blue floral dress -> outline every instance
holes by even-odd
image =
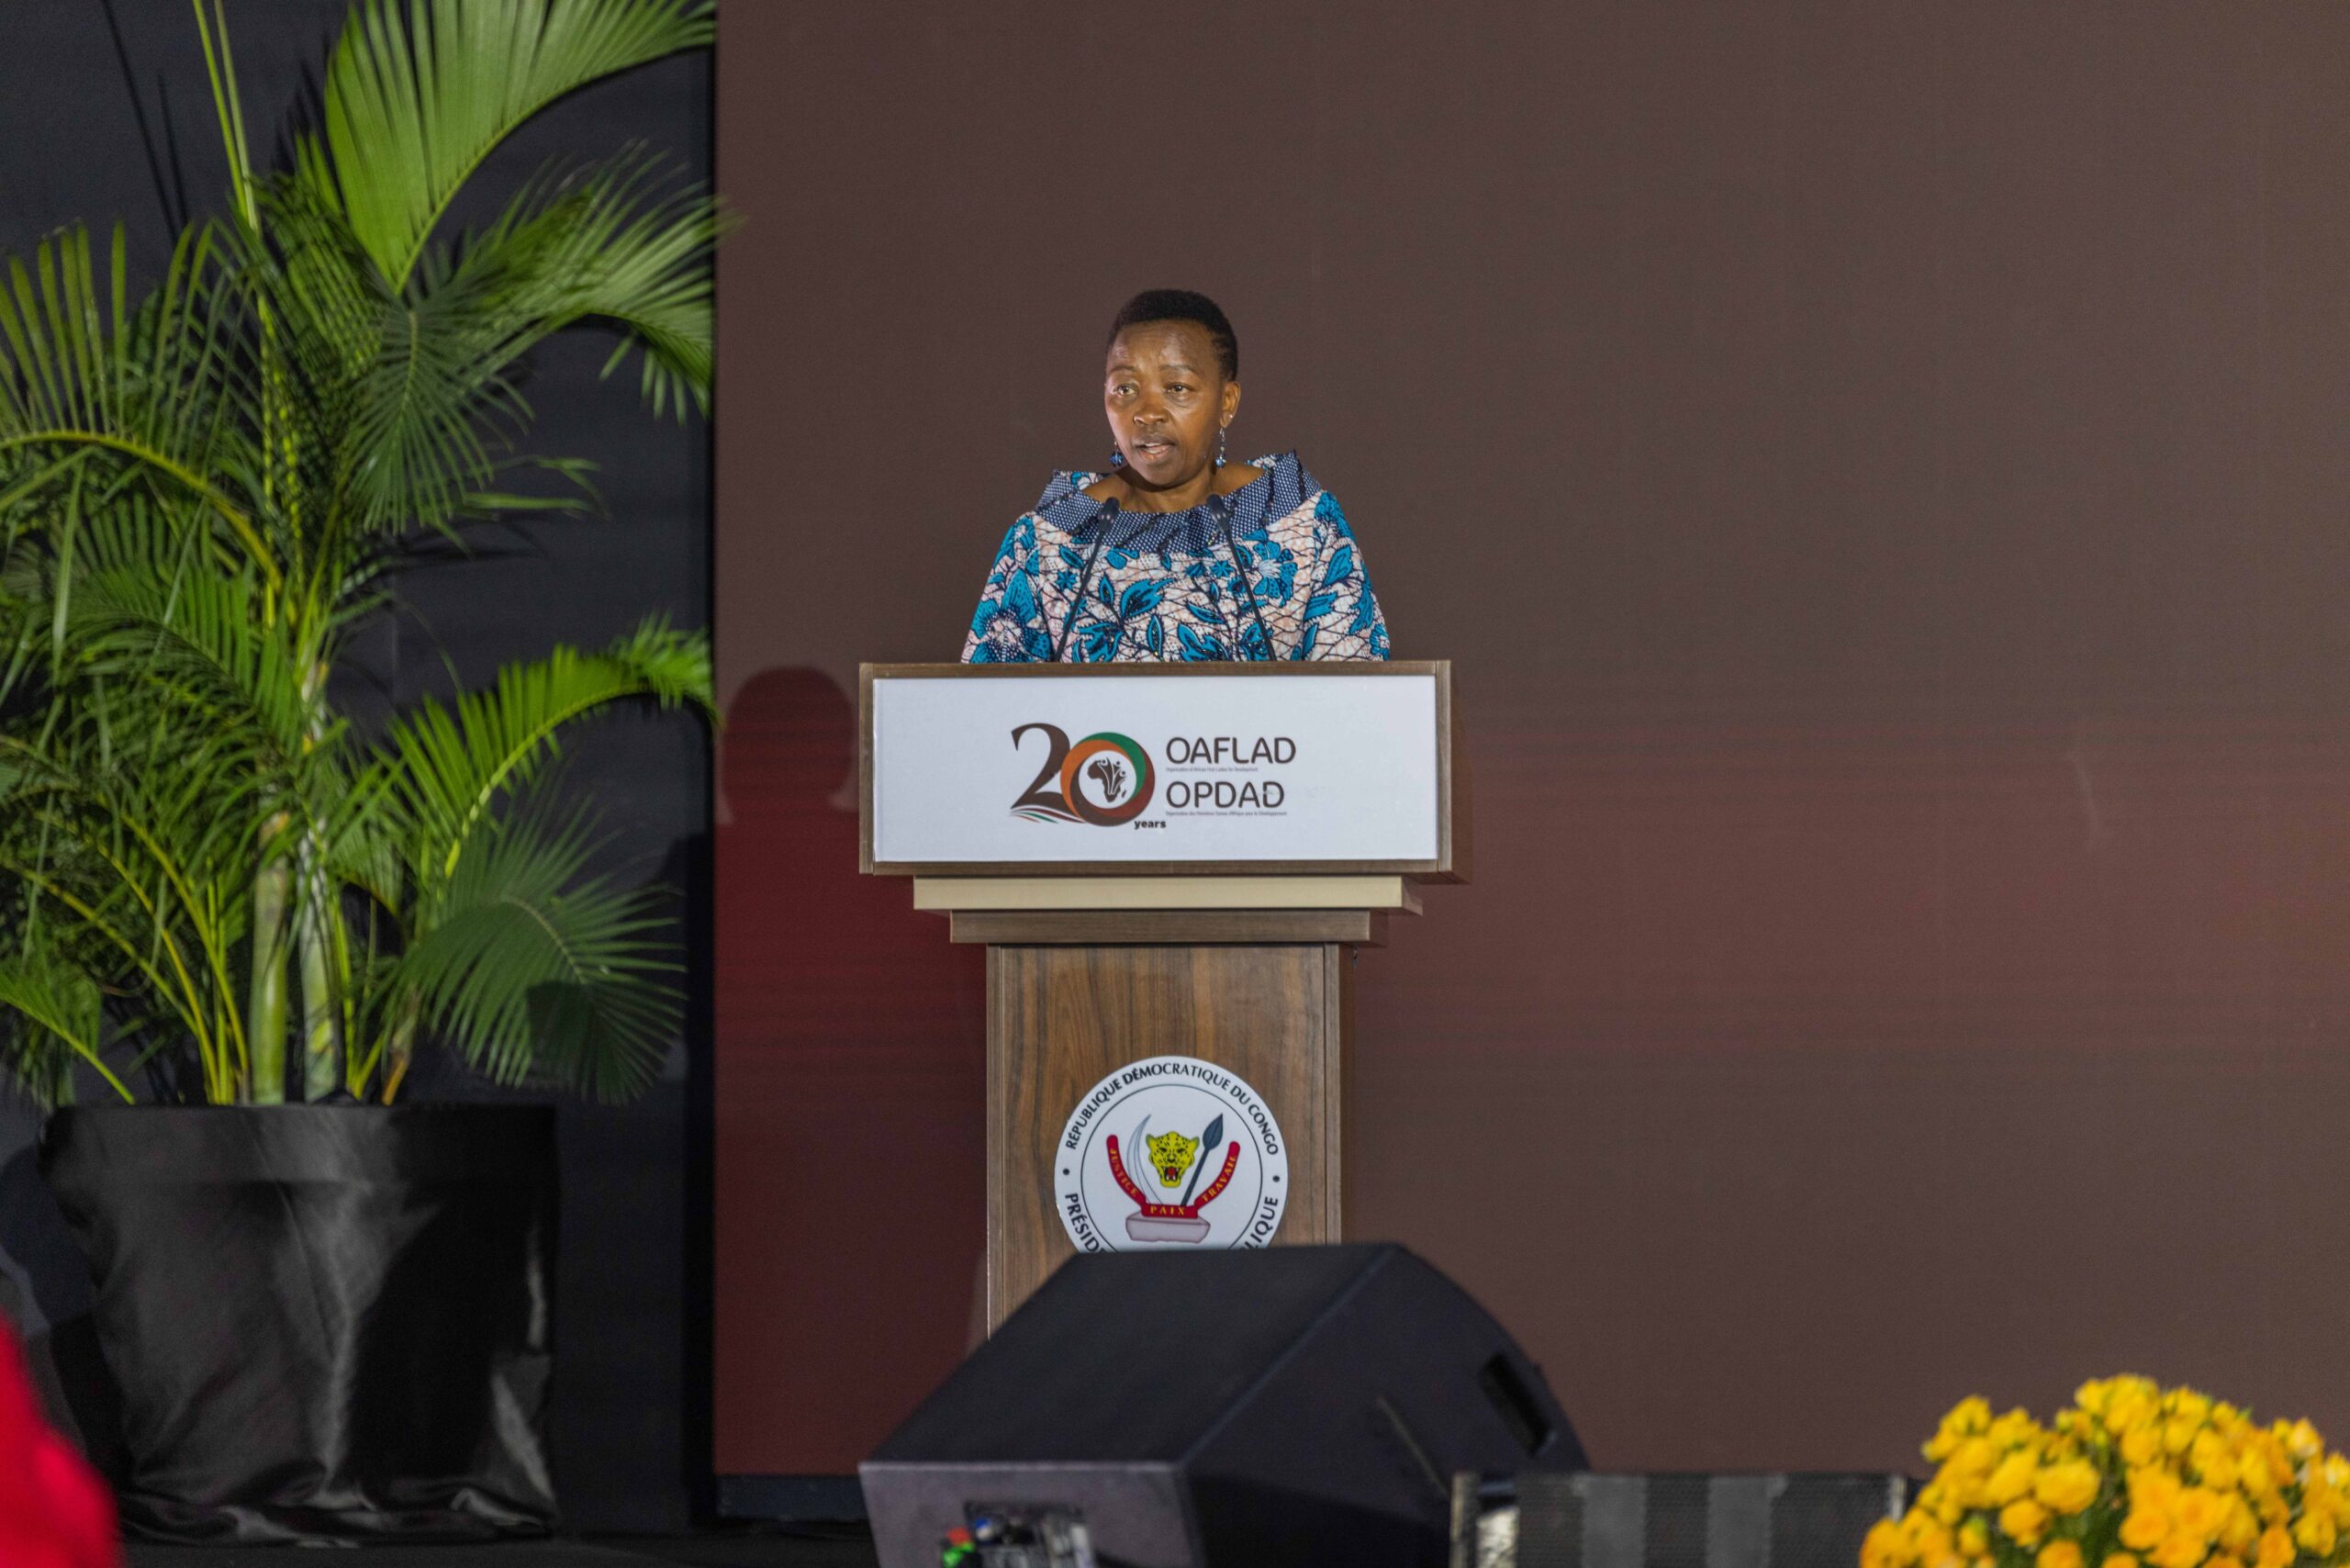
[[[1356,543],[1337,500],[1313,479],[1292,453],[1254,460],[1262,476],[1239,490],[1180,512],[1113,512],[1083,493],[1100,476],[1085,472],[1056,473],[1035,507],[1012,525],[989,575],[962,654],[964,663],[1254,660],[1379,660],[1388,657],[1388,633]]]

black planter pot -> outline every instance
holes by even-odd
[[[145,1536],[181,1540],[475,1540],[545,1533],[556,1516],[541,1430],[550,1367],[556,1176],[554,1110],[538,1105],[349,1106],[90,1107],[59,1111],[43,1129],[42,1169],[91,1266],[98,1340],[119,1385],[128,1473],[118,1496],[126,1527]]]

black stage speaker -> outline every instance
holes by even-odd
[[[1540,1374],[1490,1316],[1448,1279],[1399,1246],[1352,1246],[1083,1255],[1063,1266],[860,1467],[882,1568],[935,1568],[946,1548],[962,1562],[1059,1568],[1224,1568],[1255,1564],[1444,1564],[1454,1474],[1584,1466],[1581,1445]]]

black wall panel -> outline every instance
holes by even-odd
[[[709,431],[700,420],[654,421],[641,407],[631,375],[597,379],[609,342],[586,334],[541,354],[527,393],[540,418],[532,450],[595,460],[603,515],[486,534],[475,558],[417,571],[404,585],[410,613],[376,628],[341,683],[346,700],[362,712],[487,680],[500,663],[565,640],[597,644],[657,610],[689,627],[707,624],[710,494]],[[558,1370],[552,1425],[560,1486],[572,1521],[587,1528],[654,1529],[683,1522],[691,1478],[708,1474],[698,1327],[706,1321],[701,1249],[688,1234],[689,1148],[697,1049],[681,1038],[659,1086],[629,1107],[565,1106]],[[127,224],[135,263],[159,266],[181,214],[218,208],[227,185],[193,15],[185,0],[15,0],[0,13],[0,252],[15,254],[63,223]],[[689,890],[679,911],[699,907],[708,822],[708,742],[699,723],[671,716],[604,720],[566,745],[564,786],[598,804],[613,865]],[[482,214],[549,158],[597,156],[641,141],[671,159],[687,178],[709,178],[712,77],[706,58],[661,63],[556,106],[492,158],[458,220]],[[228,11],[255,149],[280,147],[285,113],[315,82],[344,8],[334,0],[232,0]],[[33,1118],[15,1107],[0,1114],[0,1305],[17,1305],[34,1327],[69,1327],[86,1302],[86,1285],[62,1270],[28,1157]],[[445,1063],[420,1069],[412,1092],[457,1098],[488,1092]],[[687,1036],[701,1040],[707,980],[695,966]]]

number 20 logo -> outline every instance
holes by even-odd
[[[1149,755],[1138,743],[1123,734],[1106,732],[1088,736],[1072,746],[1064,730],[1047,723],[1027,723],[1012,731],[1013,745],[1018,750],[1024,735],[1033,731],[1044,735],[1047,750],[1043,766],[1028,788],[1011,806],[1013,813],[1031,821],[1117,826],[1136,819],[1147,806],[1155,791],[1155,773]]]

